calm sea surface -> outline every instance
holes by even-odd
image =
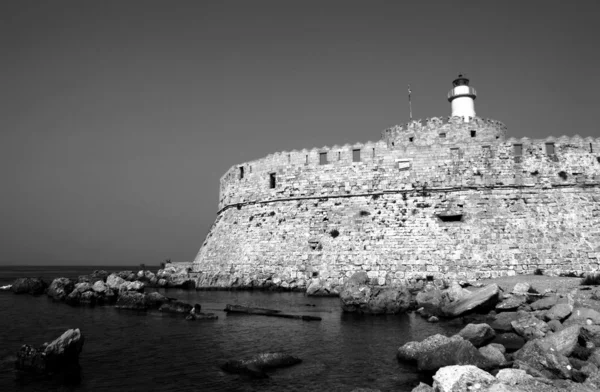
[[[0,391],[19,391],[48,390],[46,386],[19,386],[14,383],[12,370],[16,352],[25,343],[36,346],[56,338],[68,328],[80,328],[86,339],[80,358],[83,383],[71,390],[78,391],[303,391],[350,391],[356,387],[367,387],[390,391],[409,391],[422,379],[414,367],[398,363],[395,357],[396,349],[406,341],[419,340],[436,333],[452,334],[463,326],[456,323],[429,324],[415,315],[381,316],[361,316],[341,313],[338,298],[320,298],[306,297],[301,293],[236,292],[220,291],[189,291],[170,289],[159,292],[192,303],[201,303],[203,311],[216,313],[220,319],[192,322],[154,312],[141,313],[116,309],[112,307],[75,308],[62,303],[54,303],[45,296],[37,297],[0,292]],[[228,359],[246,357],[265,351],[282,351],[302,358],[302,364],[273,372],[266,380],[250,380],[221,372],[218,365]],[[48,281],[58,276],[75,277],[99,268],[111,271],[138,268],[114,267],[0,267],[0,285],[8,284],[17,277],[38,276]],[[222,311],[227,303],[278,309],[290,313],[320,316],[324,320],[309,322],[260,316],[228,315]]]

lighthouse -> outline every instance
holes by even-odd
[[[451,116],[458,116],[463,118],[465,122],[469,122],[470,119],[475,117],[474,101],[476,97],[476,90],[472,87],[469,86],[469,80],[463,74],[459,74],[457,79],[453,80],[453,87],[448,94],[448,99],[451,104],[452,112]]]

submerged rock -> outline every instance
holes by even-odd
[[[18,278],[12,283],[11,290],[16,294],[24,294],[39,295],[44,294],[47,287],[47,283],[40,278]]]
[[[17,354],[17,358],[15,364],[17,380],[22,382],[26,381],[51,378],[56,379],[67,384],[76,384],[80,382],[80,376],[79,355],[82,349],[84,343],[84,339],[79,329],[70,329],[63,333],[60,337],[48,344],[44,344],[39,350],[29,345],[23,345]]]
[[[261,353],[247,359],[237,360],[230,360],[221,366],[221,369],[230,373],[247,374],[256,378],[263,378],[268,377],[266,371],[278,368],[291,366],[302,362],[301,359],[291,355],[280,353]]]
[[[191,311],[193,307],[191,304],[180,301],[172,301],[164,304],[159,307],[159,311],[161,312],[179,314],[186,314]]]
[[[142,293],[131,291],[126,291],[121,293],[118,297],[115,307],[119,309],[140,310],[145,310],[149,307],[146,302],[146,296]]]
[[[47,295],[57,301],[64,301],[68,295],[72,292],[75,286],[73,281],[65,277],[60,277],[62,278],[57,278],[53,280],[48,289]]]
[[[165,303],[169,302],[169,298],[157,292],[153,292],[145,294],[145,301],[148,308],[154,308],[158,309],[162,305]]]

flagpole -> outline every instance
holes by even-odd
[[[412,120],[412,110],[411,95],[411,91],[410,84],[408,84],[408,92],[409,110],[409,116],[411,122]]]

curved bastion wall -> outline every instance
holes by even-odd
[[[290,288],[303,286],[316,276],[334,285],[341,284],[356,271],[364,270],[381,284],[421,278],[472,278],[531,273],[538,267],[548,273],[597,271],[600,254],[600,167],[598,155],[600,139],[568,137],[538,139],[506,138],[506,128],[499,122],[475,118],[467,124],[452,117],[448,120],[433,119],[384,130],[380,141],[318,149],[276,153],[262,159],[234,166],[222,177],[218,215],[193,264],[193,271],[200,275],[199,286],[249,286],[254,281],[266,278]]]

